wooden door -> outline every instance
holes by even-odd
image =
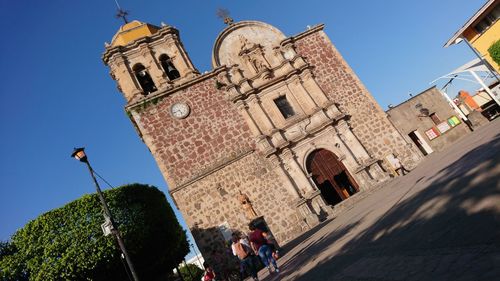
[[[335,154],[325,149],[321,149],[313,152],[308,156],[307,166],[308,172],[312,174],[313,179],[322,192],[323,197],[328,196],[321,188],[328,186],[332,186],[343,201],[346,199],[352,194],[359,191],[359,187],[345,167],[343,163],[339,161]],[[326,197],[324,201],[328,201]],[[352,188],[348,190],[349,186]]]

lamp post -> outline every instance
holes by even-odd
[[[101,191],[100,187],[97,181],[92,168],[84,151],[84,148],[75,148],[71,156],[72,157],[86,164],[95,185],[97,192],[99,198],[103,208],[104,212],[105,223],[109,226],[112,234],[115,235],[122,253],[125,258],[126,262],[131,273],[135,281],[140,281],[136,273],[131,260],[126,250],[125,245],[115,224],[110,211]],[[104,230],[106,226],[102,228]]]

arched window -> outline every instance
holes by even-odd
[[[155,92],[157,89],[151,77],[145,68],[142,64],[136,64],[132,69],[141,87],[146,95],[150,93]]]
[[[175,67],[172,62],[171,58],[165,54],[162,54],[159,58],[162,67],[170,80],[174,80],[180,77],[180,73],[179,72]]]

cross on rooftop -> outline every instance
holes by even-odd
[[[216,13],[219,18],[223,19],[224,23],[228,25],[232,24],[235,21],[228,15],[230,15],[229,11],[227,9],[223,8],[219,8]]]

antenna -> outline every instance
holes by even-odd
[[[126,25],[128,22],[128,21],[126,17],[127,16],[129,15],[128,11],[123,10],[120,6],[117,0],[115,0],[115,1],[117,8],[117,14],[114,16],[117,18],[122,18]]]
[[[228,25],[229,25],[233,24],[234,20],[230,17],[230,14],[228,10],[224,8],[218,8],[216,12],[217,17],[223,19],[224,23]]]

